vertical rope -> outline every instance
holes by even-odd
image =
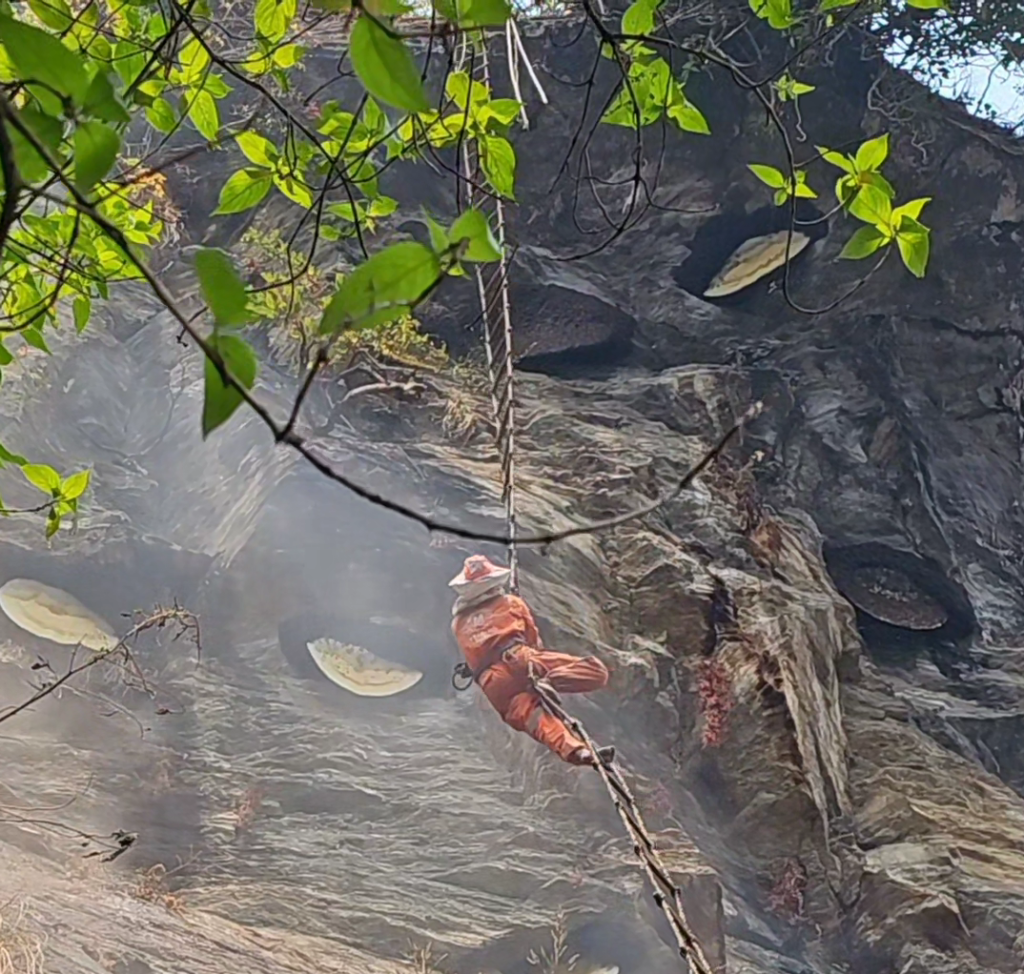
[[[502,255],[495,270],[488,277],[479,263],[475,269],[495,429],[494,433],[499,456],[502,494],[508,537],[508,562],[511,573],[511,590],[518,593],[518,554],[515,540],[517,532],[515,474],[515,432],[514,359],[508,261],[506,251],[506,228],[504,206],[500,197],[480,192],[476,188],[481,181],[481,167],[476,149],[466,140],[463,145],[463,161],[469,204],[480,209],[491,218]],[[491,88],[486,36],[481,31],[481,52],[470,78]],[[468,37],[462,36],[457,68],[463,70],[467,60]]]
[[[511,307],[509,295],[504,206],[499,196],[479,193],[475,187],[481,183],[480,159],[467,140],[463,145],[463,161],[468,203],[486,213],[490,207],[502,256],[495,271],[487,279],[480,264],[475,265],[497,446],[501,465],[502,493],[509,539],[508,555],[512,592],[518,592],[518,562],[516,544],[516,500],[514,454],[515,407]],[[680,954],[693,974],[714,974],[690,927],[683,908],[681,892],[662,863],[633,796],[617,768],[597,761],[595,766],[633,844],[633,848],[652,887],[654,899],[665,916],[675,936]],[[556,694],[535,680],[531,661],[528,674],[546,710],[566,724],[596,756],[599,751],[580,722],[563,710]],[[486,37],[481,30],[481,55],[469,76],[490,88]],[[510,57],[510,71],[518,71],[511,61],[514,42],[530,68],[514,26],[506,35]],[[463,34],[456,60],[457,70],[465,70],[468,40]]]

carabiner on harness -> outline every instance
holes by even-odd
[[[466,662],[461,662],[455,666],[451,679],[451,683],[456,692],[463,692],[469,689],[473,685],[474,679],[472,670]],[[465,684],[460,684],[458,680],[465,680]]]

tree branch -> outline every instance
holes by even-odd
[[[22,187],[21,179],[15,162],[12,144],[5,123],[0,119],[0,171],[3,177],[4,191],[3,203],[0,209],[0,260],[1,262],[7,240],[16,218],[18,200]]]
[[[430,531],[441,532],[469,540],[507,545],[513,540],[507,532],[495,533],[472,530],[437,520],[364,487],[334,469],[313,451],[305,440],[286,424],[282,426],[275,421],[267,409],[226,367],[221,356],[199,332],[194,323],[195,317],[186,316],[164,285],[135,250],[120,228],[104,217],[73,183],[65,177],[46,146],[16,117],[8,100],[0,92],[0,121],[7,120],[54,169],[76,207],[99,227],[124,252],[161,302],[208,359],[216,366],[225,384],[231,386],[271,432],[276,442],[287,444],[322,474],[368,502],[413,521]],[[515,543],[522,546],[548,545],[561,540],[614,527],[651,513],[677,496],[715,459],[743,426],[761,412],[762,405],[757,403],[719,439],[717,443],[687,472],[673,491],[664,497],[618,516],[585,523],[561,531],[515,537]]]

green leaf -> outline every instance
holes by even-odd
[[[480,163],[489,183],[495,191],[509,199],[514,199],[514,180],[516,160],[514,151],[508,140],[499,136],[485,136],[480,141]]]
[[[61,497],[66,501],[74,500],[81,496],[89,486],[91,474],[91,470],[83,470],[64,480],[60,488]]]
[[[857,180],[859,185],[871,185],[878,189],[891,200],[895,198],[895,190],[885,177],[878,172],[867,172],[858,174]]]
[[[275,186],[288,198],[294,202],[308,209],[312,208],[315,199],[308,187],[300,180],[292,175],[280,176],[276,174],[272,177]]]
[[[47,354],[52,354],[45,341],[39,329],[34,328],[24,328],[19,333],[25,342],[29,345]]]
[[[203,86],[204,90],[208,91],[215,99],[219,100],[228,96],[234,90],[224,81],[222,76],[211,72],[207,75]]]
[[[196,93],[189,110],[189,117],[200,133],[209,141],[215,140],[220,126],[217,104],[213,97],[208,91],[203,90]]]
[[[418,70],[408,49],[402,41],[388,35],[376,22],[361,14],[351,32],[349,51],[352,66],[369,93],[382,102],[408,112],[426,112],[430,108]]]
[[[464,212],[451,227],[448,236],[452,244],[458,244],[468,240],[468,245],[463,255],[463,259],[474,262],[493,262],[501,259],[500,247],[491,230],[487,217],[479,210],[471,209]]]
[[[794,83],[788,74],[784,74],[778,81],[772,82],[772,86],[776,92],[781,101],[785,101],[795,99],[794,87]]]
[[[817,198],[817,193],[802,180],[798,180],[795,189],[794,195],[799,198],[804,198],[813,199]]]
[[[354,223],[365,220],[366,214],[365,208],[359,203],[342,202],[335,204],[328,205],[328,212],[338,216],[348,222]]]
[[[628,35],[648,35],[654,33],[654,16],[661,4],[661,0],[634,0],[622,16],[621,27],[621,33]]]
[[[823,0],[819,8],[820,12],[825,12],[829,10],[855,5],[860,0]]]
[[[864,226],[857,230],[847,242],[839,256],[842,259],[863,259],[876,252],[881,246],[887,242],[885,235],[873,226]]]
[[[51,509],[48,515],[46,524],[45,535],[46,539],[49,539],[59,531],[61,524],[61,516],[55,509]]]
[[[0,341],[0,367],[7,366],[13,363],[14,357],[4,345]]]
[[[178,116],[174,109],[168,101],[161,97],[156,97],[150,106],[146,107],[146,115],[149,122],[160,131],[166,134],[174,130],[178,122]]]
[[[884,232],[888,231],[892,213],[891,201],[883,192],[871,185],[863,185],[849,206],[849,212],[859,219],[876,226]]]
[[[825,161],[851,175],[855,173],[855,168],[852,161],[842,154],[833,150],[820,146],[815,146],[817,151]]]
[[[43,24],[55,31],[63,32],[73,23],[74,17],[67,3],[62,0],[29,0],[29,6]]]
[[[415,241],[404,241],[390,246],[375,254],[345,277],[324,311],[320,326],[321,334],[332,334],[347,328],[367,328],[390,321],[410,313],[414,305],[425,297],[441,279],[441,264],[438,256],[433,250]]]
[[[748,167],[754,175],[769,187],[775,189],[784,189],[787,184],[787,180],[783,174],[777,169],[770,166],[759,164],[750,164]]]
[[[234,173],[221,190],[217,208],[213,211],[213,215],[225,215],[243,212],[257,205],[265,198],[273,183],[272,174],[266,170],[247,168]]]
[[[14,464],[23,467],[27,464],[27,460],[23,457],[8,450],[0,443],[0,465],[8,463]]]
[[[504,25],[511,15],[511,8],[507,0],[460,0],[460,13],[457,23],[461,28],[480,27],[495,27]]]
[[[48,86],[79,105],[89,86],[89,79],[83,60],[67,48],[55,36],[5,15],[0,15],[0,40],[4,45],[11,60],[20,73],[23,79],[35,81]]]
[[[907,0],[908,6],[923,10],[942,9],[950,10],[947,0]]]
[[[908,218],[917,221],[925,205],[931,201],[929,197],[912,200],[895,208],[892,213],[892,223],[897,229],[901,226],[901,222]]]
[[[710,135],[710,128],[705,118],[698,108],[683,95],[681,88],[677,84],[666,113],[669,118],[674,121],[681,130],[697,134]]]
[[[859,182],[858,177],[850,175],[845,175],[836,180],[835,193],[836,197],[841,206],[848,209],[850,205],[856,197],[862,184]]]
[[[121,139],[117,132],[104,122],[96,121],[87,121],[79,124],[75,131],[74,140],[75,180],[79,190],[85,193],[106,176],[114,164],[121,146]]]
[[[239,147],[248,160],[258,166],[272,169],[278,158],[277,148],[267,139],[253,132],[244,132],[235,137]]]
[[[51,171],[50,164],[22,134],[11,126],[8,130],[15,161],[22,179],[29,184],[45,179]],[[29,105],[17,113],[19,120],[29,128],[34,136],[55,154],[63,136],[64,127],[59,120],[43,113]]]
[[[508,125],[512,123],[519,113],[521,108],[521,103],[514,99],[495,99],[483,105],[479,111],[480,123],[485,124],[493,118],[501,125]]]
[[[125,84],[131,84],[146,68],[147,60],[141,47],[135,41],[128,39],[123,39],[114,44],[113,55],[114,68]]]
[[[259,0],[256,7],[255,16],[255,24],[259,34],[274,44],[285,36],[297,11],[297,0]]]
[[[184,45],[179,54],[180,70],[180,81],[187,86],[192,86],[201,81],[211,61],[210,54],[198,36]]]
[[[196,253],[195,264],[203,296],[218,326],[243,325],[247,320],[248,295],[244,284],[238,274],[229,255],[221,250],[213,248],[203,248]]]
[[[375,142],[383,137],[389,127],[387,117],[373,98],[367,96],[359,119],[370,135],[370,143]]]
[[[861,172],[870,172],[878,169],[884,162],[888,155],[889,149],[889,137],[887,132],[880,136],[863,143],[859,148],[856,154],[855,161],[856,169]]]
[[[448,75],[445,86],[445,92],[464,113],[469,103],[474,111],[488,102],[490,98],[490,91],[488,86],[477,80],[471,80],[467,72],[453,72]]]
[[[301,45],[294,43],[278,46],[272,54],[273,63],[279,68],[286,69],[293,67],[300,61],[305,51]]]
[[[99,70],[93,79],[85,96],[83,107],[85,113],[95,118],[115,124],[126,124],[131,121],[131,117],[118,98],[107,71]]]
[[[921,278],[925,276],[930,250],[930,231],[915,219],[905,216],[896,235],[896,239],[902,259],[905,265],[916,277]]]
[[[217,366],[207,357],[204,371],[205,385],[202,430],[203,439],[229,419],[243,401],[241,393],[234,387],[225,383]],[[258,362],[252,347],[241,337],[231,334],[215,334],[208,340],[212,350],[218,353],[231,376],[247,389],[252,389],[258,370]]]
[[[445,230],[432,218],[428,215],[425,219],[430,237],[431,245],[437,253],[442,253],[450,249],[451,243]]]
[[[772,29],[784,30],[790,27],[795,23],[792,13],[791,0],[749,0],[749,5],[752,10],[759,18],[767,20]]]
[[[91,301],[89,297],[85,295],[79,295],[74,299],[73,306],[73,313],[75,326],[78,333],[81,333],[87,326],[91,316]]]
[[[398,209],[398,204],[396,200],[392,198],[384,196],[380,196],[373,200],[368,210],[368,216],[375,218],[380,218],[388,216],[394,213]]]
[[[25,464],[21,466],[23,476],[34,486],[53,497],[58,495],[61,484],[61,478],[57,471],[48,465],[38,464]]]

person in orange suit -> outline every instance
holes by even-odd
[[[512,573],[480,554],[466,558],[462,572],[448,583],[458,593],[453,609],[452,630],[466,662],[466,667],[505,723],[537,740],[570,764],[594,766],[596,757],[562,720],[546,711],[530,678],[529,663],[538,682],[544,689],[564,693],[583,693],[606,687],[609,675],[605,664],[594,656],[582,658],[544,649],[532,612],[524,600],[504,590]],[[614,747],[599,748],[597,756],[605,765],[614,759]]]

